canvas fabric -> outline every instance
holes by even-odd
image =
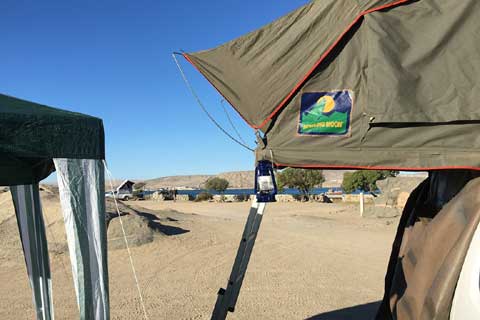
[[[444,0],[396,1],[377,1],[323,0],[312,2],[260,29],[213,49],[184,55],[218,90],[253,128],[260,129],[265,137],[259,141],[256,155],[257,160],[268,159],[283,167],[394,169],[407,170],[480,169],[480,115],[479,102],[480,44],[480,2],[475,0],[455,1]],[[324,106],[321,113],[314,114],[315,101]],[[325,111],[329,103],[334,106],[332,115]],[[343,124],[338,128],[329,126]]]
[[[480,223],[474,233],[474,234],[469,246],[457,284],[450,314],[450,320],[475,320],[480,319],[480,298],[479,281],[480,259],[478,253],[480,250]]]
[[[73,112],[53,108],[0,94],[0,185],[10,185],[33,184],[47,177],[55,169],[51,158],[100,159],[105,159],[104,146],[104,133],[102,120],[97,118]]]
[[[430,177],[420,185],[411,195],[403,212],[393,246],[385,281],[385,294],[376,318],[378,320],[418,320],[449,320],[455,292],[465,258],[474,234],[480,222],[480,178],[472,180],[451,200],[445,205],[439,208],[435,201],[431,201],[432,184],[438,183]]]
[[[58,182],[62,209],[65,223],[68,244],[72,266],[72,271],[77,301],[80,313],[80,319],[85,320],[109,320],[109,297],[107,251],[107,242],[105,218],[104,166],[102,161],[91,159],[54,159]]]
[[[32,185],[21,185],[10,187],[16,215],[29,281],[33,294],[33,301],[35,308],[36,320],[53,320],[54,316],[51,275],[47,242],[43,218],[38,184]]]

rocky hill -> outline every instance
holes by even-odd
[[[235,171],[233,172],[227,172],[216,175],[197,175],[175,176],[162,177],[145,181],[147,185],[145,186],[150,189],[165,188],[201,188],[204,183],[210,178],[217,176],[228,180],[230,184],[230,188],[253,188],[254,176],[254,171]],[[343,177],[343,174],[348,170],[324,170],[323,174],[324,174],[326,180],[323,186],[326,187],[337,187],[341,185]]]
[[[182,175],[180,176],[169,176],[152,179],[145,181],[146,185],[145,187],[149,189],[168,188],[197,188],[201,185],[208,179],[215,176],[213,175]]]

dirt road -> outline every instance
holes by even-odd
[[[339,204],[295,203],[276,203],[268,206],[265,215],[236,309],[229,319],[369,319],[374,314],[376,305],[371,303],[381,299],[384,274],[390,249],[398,219],[363,219],[358,216],[356,207]],[[133,255],[148,314],[150,319],[209,319],[218,289],[226,284],[249,207],[249,203],[223,203],[163,202],[143,201],[128,203],[143,213],[161,218],[164,234],[156,237],[153,242],[132,249]],[[7,219],[0,213],[0,240],[9,248],[0,257],[0,279],[2,294],[0,302],[0,319],[31,319],[33,315],[32,302],[19,242],[13,240],[18,236],[13,219]],[[111,306],[112,319],[142,319],[142,312],[125,249],[109,251]],[[55,311],[58,319],[74,319],[77,315],[68,252],[60,251],[51,254],[53,276]],[[64,235],[60,234],[61,218],[58,208],[48,204],[46,214],[49,220],[49,241],[56,242],[51,238],[63,239]],[[3,235],[8,228],[8,239]],[[4,204],[0,210],[9,206]]]

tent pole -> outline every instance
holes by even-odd
[[[224,320],[227,316],[228,312],[234,312],[235,307],[252,252],[259,229],[265,208],[266,203],[256,201],[256,198],[252,203],[242,237],[232,269],[226,289],[221,288],[218,293],[217,299],[211,319],[214,320]]]

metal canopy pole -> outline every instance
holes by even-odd
[[[228,312],[234,312],[235,307],[242,284],[255,242],[263,215],[265,209],[266,203],[253,200],[242,237],[232,269],[226,289],[221,288],[218,293],[218,295],[214,310],[211,319],[214,320],[222,320],[226,319]]]

